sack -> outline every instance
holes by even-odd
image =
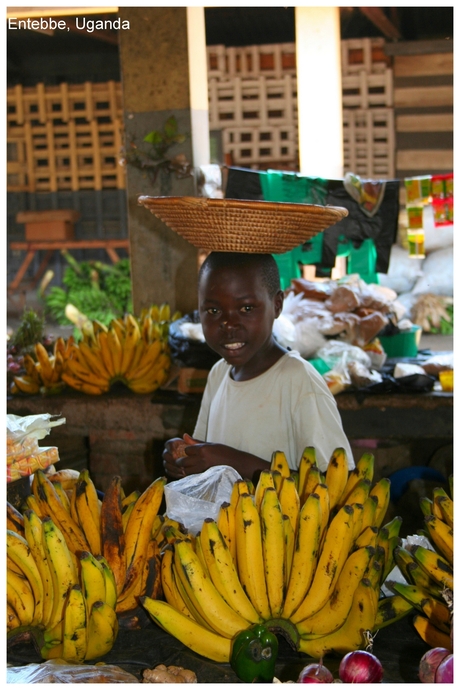
[[[201,530],[203,521],[207,518],[217,519],[220,507],[223,502],[229,502],[234,483],[242,478],[236,470],[229,466],[222,465],[212,467],[203,473],[191,475],[166,485],[164,490],[166,505],[166,515],[171,518],[183,524],[186,529],[194,534]]]

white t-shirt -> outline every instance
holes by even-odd
[[[252,454],[270,462],[273,451],[284,451],[291,469],[297,469],[305,446],[315,447],[318,466],[322,471],[326,469],[333,451],[340,446],[346,450],[350,470],[354,467],[353,455],[343,429],[336,403],[324,380],[314,367],[293,350],[283,355],[274,365],[261,375],[249,380],[240,382],[233,380],[230,375],[231,366],[222,359],[215,364],[209,374],[193,437],[202,441],[220,443]]]

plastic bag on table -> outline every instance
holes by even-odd
[[[137,683],[141,682],[135,676],[114,665],[106,664],[101,666],[69,663],[61,659],[54,659],[43,663],[29,664],[25,666],[7,668],[7,683],[123,683]]]
[[[165,489],[166,511],[167,516],[182,523],[187,530],[195,534],[199,531],[205,518],[217,519],[218,514],[221,504],[229,501],[234,482],[243,478],[230,466],[220,465],[209,468],[205,473],[191,475],[166,485]]]
[[[22,416],[7,413],[7,482],[15,481],[25,476],[29,476],[39,469],[45,469],[59,461],[58,449],[54,447],[40,447],[37,442],[50,433],[52,427],[66,423],[66,418],[52,419],[52,415],[46,414]]]

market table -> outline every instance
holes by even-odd
[[[143,668],[152,668],[159,664],[182,666],[196,672],[198,683],[240,683],[229,664],[220,664],[204,659],[191,651],[152,622],[146,628],[138,630],[127,630],[121,629],[115,644],[110,653],[103,657],[104,663],[117,665],[140,679]],[[384,671],[383,683],[420,683],[417,673],[420,659],[429,647],[417,634],[411,622],[412,616],[410,614],[403,619],[380,630],[374,640],[374,653],[381,661]],[[279,652],[275,675],[281,681],[296,680],[300,671],[311,659],[292,650],[284,639],[279,636]],[[8,650],[7,661],[10,665],[18,666],[30,663],[38,663],[40,659],[32,643],[14,645]],[[335,657],[326,657],[325,663],[337,679],[340,659]]]

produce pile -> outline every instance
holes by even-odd
[[[88,471],[61,470],[48,476],[42,471],[35,472],[32,484],[32,493],[27,497],[23,513],[7,503],[7,628],[9,638],[13,641],[32,637],[43,659],[59,658],[75,662],[101,657],[111,649],[116,638],[121,617],[134,616],[139,595],[159,596],[161,592],[159,557],[161,540],[155,534],[162,526],[162,520],[156,520],[163,495],[165,478],[156,479],[142,494],[137,491],[125,497],[119,477],[115,476],[101,502]]]
[[[12,394],[22,393],[31,395],[60,393],[66,386],[86,394],[97,395],[107,392],[115,382],[120,381],[135,393],[150,393],[166,382],[171,364],[168,341],[169,323],[180,316],[179,311],[171,317],[169,305],[163,304],[145,309],[138,318],[127,312],[123,318],[113,319],[107,327],[98,320],[86,320],[82,327],[82,336],[78,343],[72,335],[65,341],[62,337],[56,338],[51,354],[41,341],[34,344],[33,353],[25,352],[21,362],[26,373],[14,375],[10,389]]]
[[[216,661],[229,662],[232,651],[232,641],[238,633],[259,624],[286,637],[294,649],[317,659],[331,653],[344,654],[367,646],[373,634],[386,620],[379,598],[380,585],[394,566],[393,551],[399,543],[400,517],[383,524],[389,501],[390,482],[385,477],[372,485],[374,461],[372,454],[364,454],[354,470],[348,471],[344,449],[335,450],[325,475],[319,471],[313,448],[306,448],[297,473],[290,471],[283,453],[274,452],[270,469],[262,471],[252,496],[250,483],[242,480],[235,482],[230,502],[222,504],[217,520],[206,519],[196,537],[178,538],[164,550],[161,568],[162,585],[165,602],[146,596],[141,598],[142,603],[156,623],[198,654]]]

